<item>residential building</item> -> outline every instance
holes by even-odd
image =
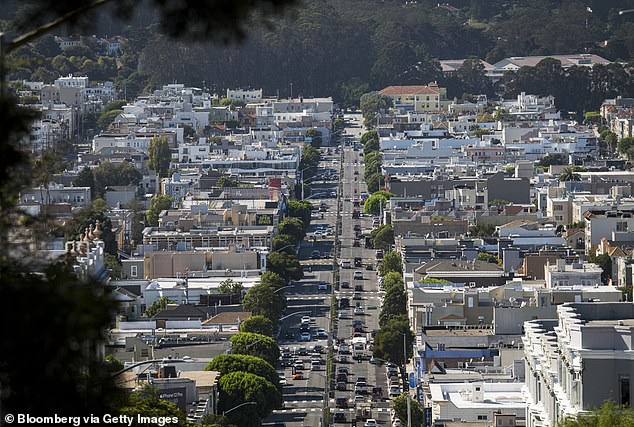
[[[394,108],[405,111],[424,112],[438,112],[445,111],[449,103],[446,88],[439,87],[435,82],[425,86],[421,85],[415,86],[389,86],[379,91],[380,94],[390,97],[393,102]]]
[[[631,335],[634,328],[634,307],[633,303],[593,302],[589,303],[569,303],[557,307],[557,318],[550,320],[534,320],[525,323],[526,334],[523,339],[526,364],[526,383],[524,394],[528,406],[526,419],[528,427],[547,427],[554,426],[567,417],[576,417],[601,406],[605,401],[611,401],[618,405],[632,406],[634,402],[631,387],[631,379],[634,374],[634,363],[629,355],[633,352]]]

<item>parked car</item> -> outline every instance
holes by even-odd
[[[346,422],[346,417],[344,412],[336,412],[334,416],[334,422],[337,423],[339,422],[344,423]]]
[[[363,307],[359,306],[357,307],[355,307],[354,312],[355,315],[362,315],[364,314],[364,310]]]
[[[396,397],[400,395],[401,394],[401,390],[400,387],[390,387],[389,392],[389,396],[392,397]]]
[[[309,341],[311,340],[311,336],[310,332],[302,332],[300,336],[300,340],[303,341]]]
[[[313,259],[317,259],[321,258],[321,254],[319,250],[313,250],[311,253],[311,258]]]
[[[328,284],[325,282],[320,282],[318,285],[318,290],[327,290],[328,288]]]
[[[374,419],[367,419],[364,425],[364,427],[377,427],[378,425],[376,420]]]
[[[346,398],[345,397],[335,398],[335,406],[338,408],[348,408],[348,402]]]

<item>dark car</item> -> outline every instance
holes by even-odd
[[[362,264],[362,258],[358,257],[355,257],[354,260],[354,266],[356,267],[360,267]]]
[[[346,418],[345,413],[341,412],[336,412],[334,416],[334,421],[337,422],[346,422]]]
[[[350,288],[350,286],[349,282],[341,282],[341,287],[342,289],[346,289]]]
[[[348,408],[348,401],[345,397],[343,398],[336,398],[335,400],[335,404],[337,408]]]

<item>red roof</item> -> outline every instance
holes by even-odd
[[[438,94],[439,92],[437,87],[418,85],[412,85],[410,86],[389,86],[381,90],[379,93],[383,95],[408,95],[415,94],[413,95],[430,94]]]

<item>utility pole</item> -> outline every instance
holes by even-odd
[[[406,333],[403,333],[403,351],[404,361],[403,365],[404,367],[405,378],[407,378],[407,352],[406,337]],[[412,426],[411,421],[411,396],[409,391],[409,387],[408,386],[407,399],[407,426],[410,427]]]

